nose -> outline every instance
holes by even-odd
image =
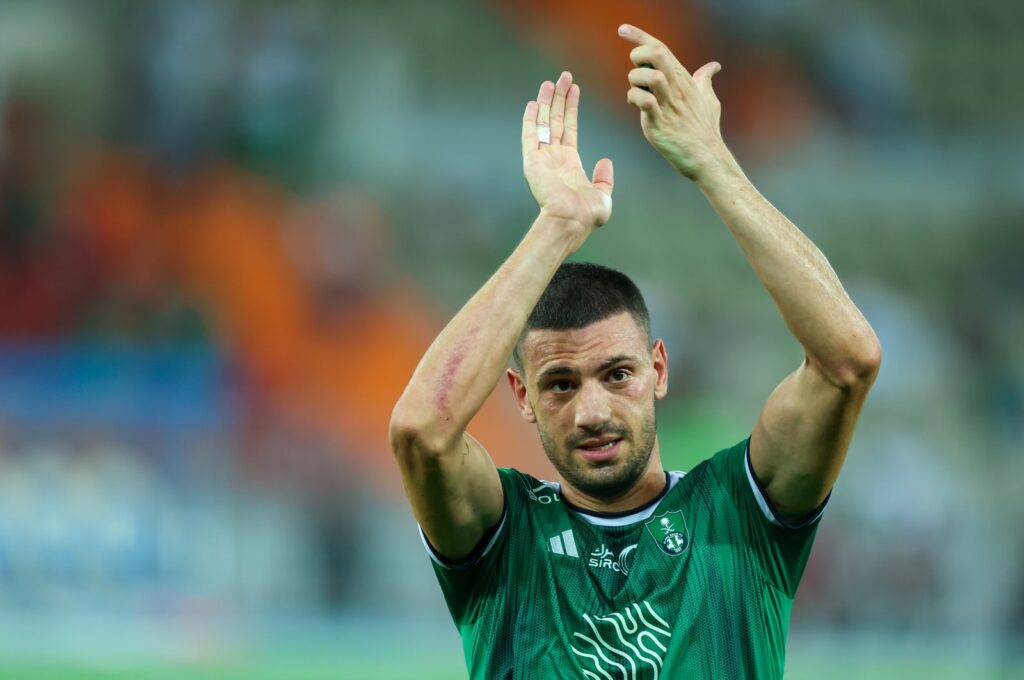
[[[576,400],[575,424],[578,428],[590,430],[596,429],[609,422],[611,415],[608,394],[597,380],[585,380],[580,387]]]

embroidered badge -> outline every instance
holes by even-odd
[[[688,547],[690,542],[684,517],[681,511],[675,510],[651,518],[645,525],[648,531],[662,550],[668,555],[677,556],[683,553]]]

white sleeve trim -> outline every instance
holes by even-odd
[[[748,442],[744,457],[746,474],[752,491],[758,505],[766,519],[771,523],[777,526],[794,529],[802,528],[810,525],[817,521],[823,514],[828,499],[822,503],[817,512],[811,517],[799,524],[792,524],[779,520],[774,513],[753,473],[750,461],[749,442]]]
[[[484,558],[492,549],[501,535],[507,522],[507,517],[508,513],[506,508],[502,515],[500,522],[486,546],[479,556],[471,561],[460,563],[453,563],[437,553],[426,537],[421,526],[417,525],[421,541],[428,554],[433,561],[440,566],[449,570],[458,571],[470,568]]]

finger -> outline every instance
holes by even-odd
[[[614,170],[612,161],[607,158],[602,158],[595,166],[592,176],[592,184],[606,195],[610,197],[614,187]]]
[[[554,84],[550,81],[544,81],[540,87],[537,98],[538,106],[537,127],[550,129],[550,111],[555,88]],[[549,135],[547,131],[538,130],[538,139],[542,139],[545,143],[549,141]]]
[[[705,64],[695,71],[693,75],[694,82],[699,86],[713,92],[712,83],[712,77],[721,71],[721,65],[717,62],[710,62]]]
[[[574,83],[570,88],[566,100],[566,108],[564,126],[561,143],[566,146],[577,148],[577,135],[578,113],[580,94],[580,89],[578,85]]]
[[[564,123],[567,94],[572,84],[572,74],[566,71],[561,73],[559,78],[556,83],[550,112],[551,144],[560,144],[562,139]]]
[[[654,94],[638,87],[632,87],[627,93],[627,102],[651,116],[652,120],[656,121],[660,118],[661,112],[657,98]]]
[[[537,102],[532,101],[526,103],[526,111],[523,112],[523,159],[532,152],[537,150]]]
[[[639,28],[629,24],[621,24],[618,29],[618,35],[628,41],[636,45],[653,44],[660,44],[661,41]]]
[[[667,99],[669,95],[669,86],[665,74],[657,69],[651,68],[637,68],[630,71],[628,75],[628,80],[631,85],[644,89],[652,93],[661,101]]]
[[[630,59],[638,66],[649,64],[666,73],[671,82],[673,74],[678,71],[689,74],[687,70],[664,43],[653,36],[632,25],[624,24],[618,28],[620,36],[637,46],[630,53]]]
[[[690,76],[687,70],[667,47],[660,43],[656,45],[642,45],[633,49],[630,53],[629,58],[638,67],[651,66],[655,69],[663,72],[671,82],[677,79],[678,74],[686,78]]]

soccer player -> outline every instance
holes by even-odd
[[[522,130],[524,173],[541,211],[512,255],[454,317],[429,348],[392,413],[390,438],[421,533],[462,642],[472,679],[781,678],[790,609],[824,505],[840,470],[857,418],[880,364],[880,344],[820,251],[752,186],[724,144],[719,128],[720,106],[711,85],[717,62],[689,73],[663,43],[637,28],[624,24],[618,34],[633,45],[627,100],[639,109],[644,136],[668,161],[703,192],[737,241],[805,353],[805,360],[771,393],[749,437],[707,459],[686,474],[663,470],[655,428],[655,404],[669,389],[665,344],[651,337],[647,309],[635,285],[625,275],[597,265],[563,262],[612,215],[613,163],[602,158],[588,180],[576,149],[579,89],[568,72],[541,85],[537,100],[527,103]],[[536,425],[545,450],[562,482],[544,482],[516,469],[496,469],[484,446],[465,429],[504,372],[524,417]]]

